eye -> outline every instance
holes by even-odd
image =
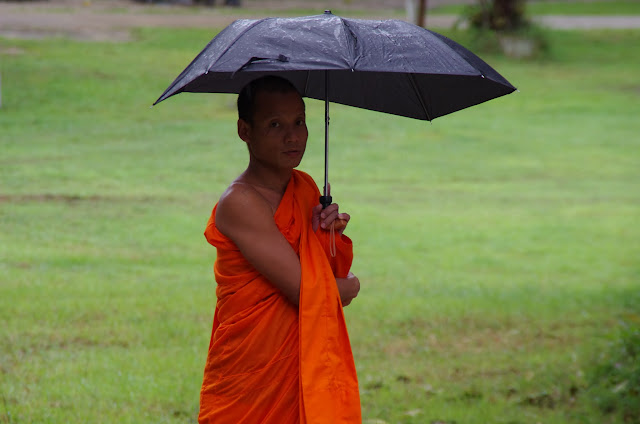
[[[306,123],[304,119],[301,119],[299,120],[295,123],[299,126],[304,126]]]
[[[269,123],[269,127],[274,128],[278,128],[280,125],[280,123],[276,121],[273,121]]]

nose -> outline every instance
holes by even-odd
[[[289,125],[286,130],[285,137],[285,142],[300,142],[306,140],[307,134],[307,130],[306,125],[299,125],[295,124],[293,125]]]

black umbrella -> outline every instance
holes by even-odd
[[[327,11],[322,15],[294,18],[269,18],[257,20],[237,20],[217,35],[186,68],[157,100],[154,105],[173,95],[183,92],[239,93],[245,85],[254,79],[265,75],[276,74],[291,81],[303,96],[325,101],[325,172],[323,206],[331,203],[328,188],[328,144],[329,102],[333,102],[417,119],[430,120],[513,92],[516,88],[481,59],[457,43],[439,34],[400,20],[365,20],[341,18]]]

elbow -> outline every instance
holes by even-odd
[[[293,278],[287,282],[284,286],[280,287],[282,292],[289,302],[298,308],[300,303],[301,283],[301,273],[295,273]]]
[[[289,302],[297,308],[299,307],[300,299],[300,291],[299,286],[296,290],[291,290],[291,292],[287,294],[285,294],[285,296]]]

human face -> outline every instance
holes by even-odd
[[[246,142],[250,153],[250,166],[258,166],[276,170],[286,169],[291,170],[299,165],[305,152],[308,135],[305,118],[305,106],[299,94],[295,92],[282,93],[278,92],[260,92],[256,95],[252,123],[242,120],[238,120],[238,133],[241,139]]]

